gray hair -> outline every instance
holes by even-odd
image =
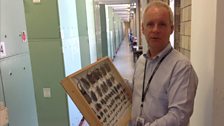
[[[143,15],[145,15],[145,14],[148,10],[149,8],[154,7],[163,7],[167,9],[169,13],[170,21],[171,24],[174,25],[174,18],[173,13],[170,7],[167,3],[161,1],[155,0],[151,2],[150,2],[145,9]]]

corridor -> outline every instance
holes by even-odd
[[[132,82],[132,78],[134,71],[134,70],[133,53],[131,51],[129,46],[129,42],[127,38],[125,38],[121,44],[119,49],[113,61],[114,64],[120,73],[123,78],[128,80],[130,84]]]

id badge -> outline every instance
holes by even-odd
[[[144,126],[144,118],[140,117],[137,117],[136,121],[136,125],[134,126]]]

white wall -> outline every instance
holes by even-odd
[[[65,75],[66,76],[67,76],[73,73],[81,68],[81,60],[80,47],[78,31],[77,18],[76,5],[76,1],[66,0],[58,0],[58,5],[60,22],[60,26],[62,42],[64,63]],[[67,96],[68,102],[68,106],[69,120],[70,126],[74,126],[78,125],[81,119],[82,119],[82,115],[72,100],[69,96]]]
[[[219,37],[216,33],[217,30],[223,34],[223,22],[219,24],[216,30],[217,19],[216,14],[217,5],[217,1],[223,1],[221,0],[192,0],[192,24],[191,29],[192,27],[191,34],[191,60],[194,67],[198,75],[199,79],[199,83],[195,101],[195,109],[191,121],[190,125],[193,126],[222,126],[220,125],[215,125],[212,123],[216,120],[214,115],[212,114],[216,115],[216,109],[213,105],[217,102],[220,106],[221,101],[216,101],[216,91],[213,90],[221,88],[221,84],[217,84],[224,81],[220,76],[222,76],[221,72],[223,67],[220,62],[218,62],[222,60],[222,64],[224,64],[221,56],[224,52],[221,48],[224,47],[221,41],[224,38],[220,35]],[[219,51],[219,55],[215,54]],[[221,45],[218,47],[219,43]],[[217,15],[220,16],[224,17],[221,15]],[[219,124],[219,122],[215,123]]]
[[[213,126],[223,126],[224,122],[224,100],[224,79],[223,75],[224,69],[224,60],[223,56],[224,52],[223,46],[224,48],[224,35],[223,37],[224,29],[224,7],[223,9],[224,1],[222,0],[218,0],[217,3],[217,16],[216,35],[216,39],[215,58],[215,63],[214,86],[214,99],[213,106],[214,104],[213,117],[214,121],[213,122]]]
[[[148,46],[147,42],[143,33],[141,35],[142,39],[143,53],[146,53],[148,50]],[[147,4],[147,0],[141,0],[142,11],[141,16],[142,18],[143,16],[144,10],[146,7],[148,3]],[[141,18],[141,20],[142,20],[142,19]]]
[[[90,55],[91,63],[95,62],[97,59],[96,43],[96,39],[95,35],[96,37],[95,30],[95,24],[94,15],[93,0],[86,0],[86,9],[87,21],[88,29],[89,45]]]
[[[175,9],[174,11],[175,6],[174,1],[176,0],[169,0],[169,5],[174,15],[174,13]],[[170,42],[172,47],[174,47],[174,30],[170,37]],[[174,19],[173,18],[173,20],[174,20]],[[175,23],[175,22],[174,21],[174,23]]]

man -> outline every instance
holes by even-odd
[[[142,27],[142,31],[146,39],[148,46],[148,52],[140,57],[137,62],[134,75],[133,80],[132,113],[132,118],[131,122],[132,126],[138,125],[139,126],[143,125],[148,126],[187,126],[189,122],[190,117],[193,112],[194,100],[198,83],[198,79],[196,74],[189,60],[182,55],[177,51],[170,46],[169,38],[174,29],[173,20],[173,14],[169,6],[165,3],[157,1],[154,1],[149,4],[145,10],[143,16]]]

